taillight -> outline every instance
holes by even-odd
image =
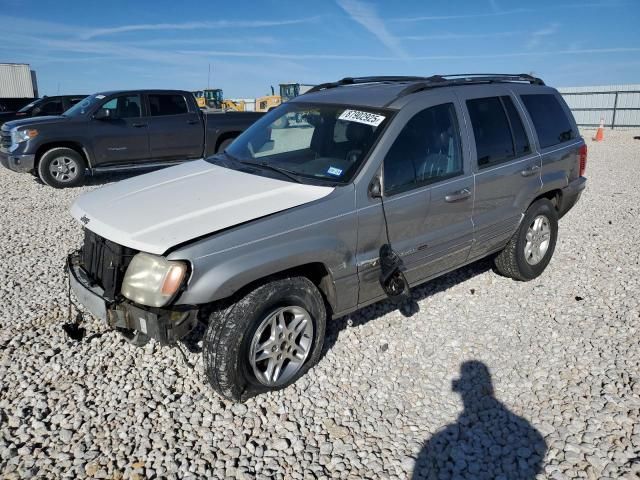
[[[583,177],[586,171],[587,157],[587,147],[586,145],[582,145],[579,149],[579,176]]]

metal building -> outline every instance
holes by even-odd
[[[35,72],[31,70],[29,64],[0,63],[0,98],[34,98],[38,96],[37,84]]]
[[[557,88],[571,109],[578,125],[584,127],[595,127],[599,126],[601,118],[604,119],[604,125],[609,128],[640,127],[640,84],[633,85],[618,85]]]

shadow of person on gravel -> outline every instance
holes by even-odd
[[[478,479],[506,479],[533,480],[542,468],[542,462],[547,446],[541,434],[526,420],[509,411],[507,407],[495,398],[490,372],[484,363],[477,361],[468,361],[461,364],[460,377],[452,382],[452,390],[460,394],[465,408],[455,423],[446,426],[425,443],[415,463],[412,480]]]

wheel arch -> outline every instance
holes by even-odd
[[[329,318],[332,312],[336,312],[337,302],[337,294],[332,274],[323,262],[310,262],[277,270],[270,271],[266,274],[263,272],[261,276],[241,285],[235,285],[232,287],[228,284],[223,287],[224,296],[213,301],[211,305],[232,303],[243,297],[256,288],[272,281],[284,278],[298,276],[307,278],[317,287],[324,300]]]
[[[234,139],[239,136],[241,132],[239,131],[229,131],[227,132],[221,133],[219,137],[217,138],[215,148],[215,152],[213,153],[218,153],[219,149],[223,142],[230,139]]]
[[[37,150],[35,155],[35,159],[34,168],[37,169],[39,163],[43,155],[47,152],[55,148],[68,148],[77,152],[83,158],[86,163],[86,166],[89,170],[91,167],[90,161],[88,155],[83,145],[78,142],[70,141],[53,141],[40,145]]]
[[[556,189],[552,189],[538,195],[530,204],[531,205],[537,201],[544,198],[548,199],[554,206],[557,212],[561,204],[562,196],[562,190],[558,188]]]

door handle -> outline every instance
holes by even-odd
[[[197,120],[189,120],[187,123],[190,125],[194,125],[199,123],[199,121]]]
[[[133,123],[132,126],[136,128],[146,127],[148,125],[144,123]]]
[[[467,198],[471,197],[471,192],[469,188],[464,188],[464,189],[453,192],[450,193],[445,196],[445,201],[451,203],[451,202],[455,202],[467,199]]]
[[[521,171],[521,175],[524,177],[532,176],[536,174],[540,169],[541,168],[537,165],[533,165],[533,166]]]

